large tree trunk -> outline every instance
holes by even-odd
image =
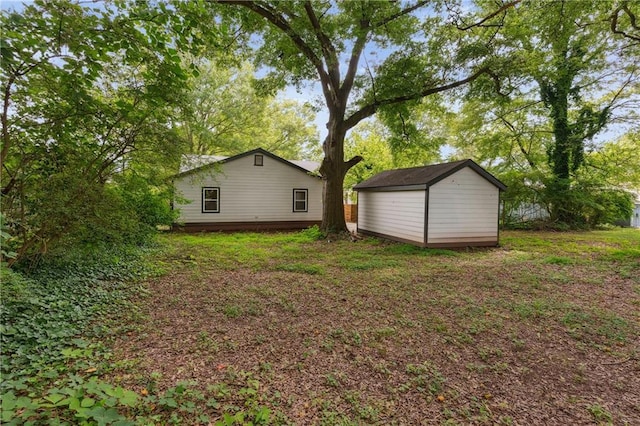
[[[576,207],[572,201],[571,186],[572,177],[570,172],[576,170],[581,165],[582,157],[580,141],[576,140],[569,119],[569,99],[575,74],[568,64],[571,57],[567,57],[567,51],[563,51],[554,80],[547,82],[542,81],[540,85],[542,99],[549,110],[552,121],[552,125],[554,140],[547,152],[548,160],[552,173],[552,179],[547,189],[547,196],[551,204],[551,216],[556,221],[573,225],[578,221],[579,214],[575,212]]]
[[[549,189],[551,193],[549,197],[553,200],[552,205],[552,217],[559,222],[568,223],[572,223],[575,219],[574,215],[571,210],[573,207],[569,201],[571,182],[570,167],[572,150],[570,144],[571,135],[568,120],[568,91],[561,88],[559,84],[555,88],[554,104],[551,107],[553,121],[554,144],[549,152],[550,162],[552,167],[553,181]]]
[[[339,168],[332,165],[325,169],[323,195],[323,208],[322,225],[321,229],[325,232],[332,233],[337,233],[347,231],[346,223],[344,215],[343,200],[343,191],[344,173]]]
[[[344,143],[346,132],[343,125],[336,120],[330,118],[328,127],[329,132],[323,144],[324,156],[320,169],[324,181],[323,198],[322,232],[333,233],[347,232],[343,203],[343,186],[345,176],[349,169],[362,160],[362,157],[357,156],[346,162],[344,160]]]

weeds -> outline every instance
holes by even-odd
[[[503,233],[504,248],[464,251],[430,250],[371,239],[326,241],[317,228],[296,233],[169,235],[162,238],[168,249],[163,264],[132,252],[72,255],[64,259],[44,259],[32,273],[3,270],[2,332],[2,424],[220,424],[416,424],[427,419],[438,419],[443,424],[515,424],[528,422],[528,412],[543,419],[546,406],[526,397],[528,391],[540,396],[539,376],[557,399],[581,395],[574,403],[575,423],[634,423],[637,412],[622,403],[610,404],[610,397],[629,391],[629,383],[612,367],[608,374],[620,385],[594,395],[590,392],[601,377],[585,362],[574,368],[555,360],[602,357],[616,367],[640,334],[635,314],[640,303],[638,251],[640,234],[615,230],[596,233]],[[115,359],[110,348],[118,333],[128,333],[144,349],[176,329],[172,321],[187,312],[194,317],[194,330],[172,341],[161,358],[143,349],[135,359]],[[147,319],[139,308],[140,302],[168,310]],[[151,295],[137,280],[169,271],[171,276],[150,281]],[[563,383],[545,368],[562,370]],[[527,412],[517,411],[521,401],[527,401]],[[577,404],[586,400],[603,401],[589,406]],[[510,400],[514,386],[521,400]],[[152,369],[162,361],[163,375]],[[567,382],[578,388],[567,395]],[[189,369],[205,362],[203,370]],[[216,339],[222,328],[226,339]]]
[[[587,407],[587,409],[592,416],[595,421],[600,425],[606,425],[613,424],[613,417],[611,413],[599,404],[592,404]]]

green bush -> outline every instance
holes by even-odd
[[[318,225],[314,225],[300,232],[306,237],[313,241],[318,240],[324,239],[327,235],[325,233],[321,231]]]
[[[569,229],[591,229],[603,224],[614,224],[621,220],[627,220],[631,215],[633,208],[632,198],[630,194],[624,191],[606,188],[591,182],[582,181],[572,186],[570,190],[560,194],[549,196],[549,203],[557,206],[555,210],[557,213],[556,217],[552,217],[557,226],[563,226]]]
[[[632,197],[627,192],[608,187],[606,184],[588,176],[581,176],[570,181],[554,179],[539,172],[525,172],[511,170],[498,175],[508,187],[507,191],[501,195],[502,203],[501,221],[504,227],[512,229],[553,229],[561,231],[575,229],[590,229],[606,224],[613,224],[628,221],[633,208]],[[533,217],[525,222],[515,214],[521,206],[531,206],[552,213],[547,217]]]

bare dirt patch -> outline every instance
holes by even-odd
[[[262,404],[272,409],[271,423],[312,424],[592,424],[597,423],[640,424],[640,261],[632,256],[611,258],[609,250],[636,244],[636,236],[611,242],[608,237],[585,239],[591,254],[586,262],[574,238],[554,235],[553,259],[542,242],[544,234],[507,233],[505,247],[489,250],[450,252],[432,252],[375,240],[312,242],[269,235],[236,241],[222,235],[195,237],[171,236],[167,241],[176,247],[168,274],[147,283],[151,295],[142,302],[148,318],[145,326],[118,342],[118,357],[139,362],[130,378],[141,386],[152,376],[158,389],[166,389],[181,381],[191,381],[210,397],[220,399],[222,406],[200,407],[213,418],[242,407],[248,398],[235,392],[251,380]]]

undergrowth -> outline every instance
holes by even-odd
[[[161,264],[153,261],[149,249],[119,247],[88,250],[73,250],[68,253],[41,258],[38,263],[10,269],[1,264],[2,300],[0,306],[0,341],[2,345],[0,360],[2,380],[0,386],[1,410],[0,423],[7,425],[32,425],[39,424],[62,425],[120,425],[178,423],[188,417],[187,423],[211,423],[208,417],[196,416],[197,392],[183,382],[159,394],[147,389],[130,389],[115,385],[103,379],[113,370],[109,340],[126,331],[126,326],[143,320],[134,301],[147,293],[139,280],[163,272]],[[232,410],[221,415],[218,424],[232,424],[252,420],[257,424],[268,420],[269,412],[257,405],[250,410]]]

